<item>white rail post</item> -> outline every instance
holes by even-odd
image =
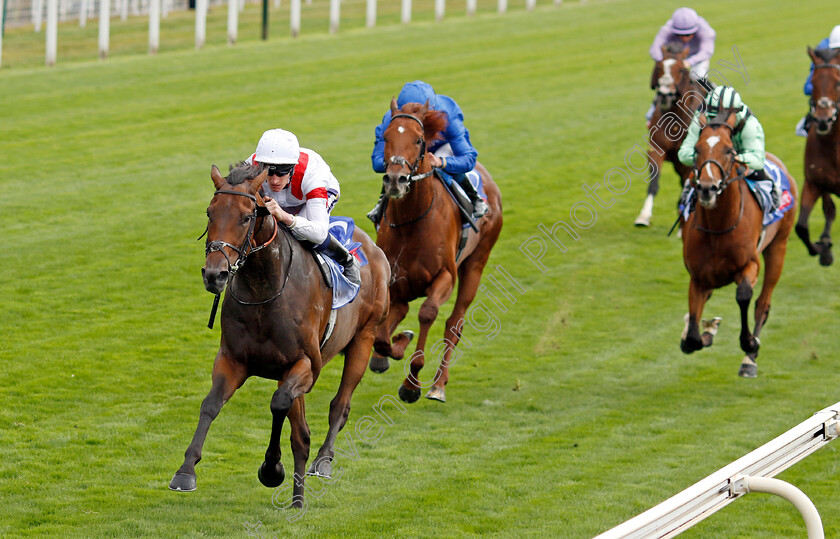
[[[404,24],[408,24],[411,20],[412,0],[401,0],[401,22]]]
[[[98,35],[99,58],[103,60],[107,59],[109,51],[110,19],[110,0],[100,0],[99,12]]]
[[[376,0],[367,0],[366,5],[366,28],[372,28],[376,25],[377,7]]]
[[[88,0],[81,0],[80,4],[79,17],[79,26],[83,28],[86,26]]]
[[[301,0],[291,0],[290,11],[290,28],[292,37],[296,37],[299,35],[301,23]]]
[[[533,11],[536,5],[536,0],[526,0],[526,10],[529,11]]]
[[[195,19],[195,41],[196,49],[202,49],[206,41],[206,20],[208,0],[196,0]]]
[[[824,539],[824,532],[821,519],[817,510],[813,503],[800,489],[784,481],[774,478],[745,476],[733,482],[730,490],[735,495],[745,494],[751,492],[756,492],[777,495],[791,502],[803,516],[806,526],[807,535],[809,539]]]
[[[505,13],[507,10],[507,0],[498,0],[498,8],[497,6],[498,13]]]
[[[227,43],[231,46],[236,43],[238,30],[238,0],[228,0],[228,10],[227,33]]]
[[[46,36],[46,41],[45,62],[47,66],[54,66],[56,62],[57,44],[58,1],[59,0],[47,0],[47,13]]]
[[[161,0],[150,0],[149,7],[149,54],[157,54],[159,50],[160,40],[160,8]]]
[[[32,5],[32,13],[34,29],[35,33],[40,33],[43,19],[43,9],[44,7],[43,0],[33,0]]]
[[[340,0],[330,0],[329,19],[329,32],[333,34],[337,32],[339,28],[340,10]]]
[[[120,0],[120,18],[123,22],[127,20],[128,12],[129,0]]]
[[[435,20],[440,23],[443,19],[445,14],[445,0],[435,0]]]
[[[470,17],[475,15],[476,11],[477,4],[477,0],[467,0],[466,5],[466,14]]]

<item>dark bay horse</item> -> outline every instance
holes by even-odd
[[[399,389],[399,395],[405,402],[415,402],[420,396],[421,383],[418,376],[425,363],[425,351],[427,335],[438,314],[440,306],[448,299],[460,278],[454,310],[447,320],[442,343],[443,357],[426,397],[445,402],[445,386],[448,381],[450,360],[463,330],[465,312],[475,297],[485,265],[502,228],[502,212],[500,191],[485,168],[477,162],[476,169],[483,179],[490,211],[478,221],[479,234],[471,232],[466,245],[459,255],[458,250],[462,227],[459,211],[442,182],[433,176],[429,156],[424,149],[446,126],[446,115],[438,111],[430,111],[426,105],[410,103],[399,109],[395,100],[391,100],[392,121],[384,134],[385,142],[384,155],[387,166],[383,180],[385,192],[390,198],[377,234],[377,245],[382,248],[390,262],[393,276],[390,288],[390,310],[386,321],[378,328],[371,363],[371,370],[382,372],[388,368],[389,358],[401,359],[410,339],[404,332],[391,339],[395,329],[406,315],[411,300],[426,296],[418,314],[420,326],[416,350],[410,359],[410,372]]]
[[[707,91],[704,86],[691,78],[689,69],[685,67],[684,62],[689,53],[689,48],[680,43],[670,43],[662,48],[664,59],[655,64],[651,79],[651,89],[655,89],[654,112],[649,125],[649,136],[648,165],[651,172],[647,195],[642,209],[635,222],[636,226],[644,227],[649,226],[652,215],[654,199],[658,192],[662,166],[666,160],[672,163],[678,176],[681,189],[690,172],[690,167],[683,165],[676,155],[686,135],[693,113],[702,104]]]
[[[813,90],[810,102],[812,123],[809,130],[805,148],[804,167],[804,176],[805,180],[801,199],[799,219],[796,225],[796,233],[806,246],[811,256],[819,255],[820,264],[827,266],[833,263],[832,244],[830,230],[836,215],[836,210],[831,195],[840,196],[840,128],[837,121],[840,107],[840,52],[836,49],[826,49],[814,51],[808,46],[808,53],[814,64],[814,71],[812,77]],[[811,243],[807,220],[818,197],[822,199],[822,206],[825,219],[825,226],[819,241],[814,244]]]
[[[268,172],[253,166],[239,165],[224,179],[216,167],[212,167],[211,176],[216,190],[207,211],[208,219],[206,262],[202,272],[206,290],[218,294],[228,287],[221,310],[221,343],[212,369],[212,388],[201,405],[199,423],[182,465],[169,483],[172,490],[190,491],[196,488],[195,465],[201,460],[201,451],[210,425],[222,407],[250,375],[279,381],[270,404],[273,420],[269,445],[258,473],[260,481],[270,488],[283,483],[285,472],[281,462],[280,435],[285,418],[289,418],[295,471],[294,504],[300,507],[303,500],[303,483],[310,444],[310,431],[305,419],[304,394],[311,390],[324,364],[343,350],[345,357],[340,387],[330,406],[328,434],[309,473],[329,477],[335,439],[348,417],[352,393],[365,372],[376,329],[387,313],[390,270],[384,254],[362,230],[355,228],[354,240],[360,242],[369,262],[361,270],[362,284],[355,301],[336,310],[334,330],[323,343],[331,316],[332,296],[311,253],[266,211],[259,190]]]
[[[683,253],[685,265],[690,275],[689,310],[681,344],[682,352],[689,354],[710,345],[717,330],[716,323],[704,323],[704,331],[701,336],[699,325],[704,307],[713,290],[737,282],[736,298],[741,314],[740,346],[746,353],[739,371],[740,376],[753,377],[757,375],[756,360],[760,344],[758,336],[768,317],[772,293],[781,275],[788,238],[794,223],[794,211],[785,213],[782,219],[763,228],[763,212],[745,182],[743,167],[735,159],[735,152],[731,137],[736,123],[735,110],[724,110],[702,129],[696,147],[696,164],[692,181],[697,193],[695,209],[682,226]],[[763,286],[755,305],[755,326],[753,332],[749,331],[748,310],[760,268],[759,255],[763,255],[765,263]],[[797,196],[796,183],[777,157],[767,152],[767,157],[789,176],[792,196]],[[706,123],[705,117],[701,117],[701,125]]]

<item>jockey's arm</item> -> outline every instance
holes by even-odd
[[[446,139],[452,150],[453,155],[446,158],[446,164],[444,171],[451,174],[465,173],[475,168],[478,153],[469,141],[469,136],[467,130],[460,121],[454,120],[448,125],[446,131]]]
[[[736,159],[745,164],[750,170],[762,170],[766,156],[765,151],[765,139],[762,126],[755,116],[750,116],[746,121],[743,128],[739,134],[740,142]]]
[[[702,62],[709,60],[714,53],[716,32],[706,23],[702,22],[696,34],[699,44],[698,50],[689,56],[686,61],[689,65],[694,66]]]
[[[319,245],[325,241],[327,237],[329,228],[329,213],[327,209],[328,199],[319,195],[314,192],[310,192],[307,196],[306,203],[299,213],[294,217],[294,222],[289,228],[298,239],[305,239],[317,245]],[[314,191],[323,191],[326,195],[326,191],[322,189],[317,189]]]
[[[371,157],[373,171],[379,173],[385,173],[386,165],[384,159],[384,148],[385,144],[384,137],[384,133],[387,128],[390,121],[390,112],[387,112],[383,118],[383,122],[375,128],[375,141],[373,151]]]
[[[678,151],[678,158],[681,163],[687,166],[695,166],[695,146],[699,138],[700,126],[697,113],[696,112],[689,126],[688,132]]]
[[[668,24],[662,26],[655,37],[653,42],[649,50],[650,57],[656,62],[663,61],[663,56],[662,47],[666,45],[672,33]]]

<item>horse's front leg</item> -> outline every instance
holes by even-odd
[[[413,336],[412,331],[404,331],[392,339],[392,335],[396,328],[406,315],[409,307],[407,302],[396,303],[392,301],[386,319],[377,328],[373,346],[374,350],[371,356],[369,364],[370,368],[373,372],[380,373],[387,371],[390,366],[389,357],[399,360],[403,358],[406,347]]]
[[[819,195],[817,188],[810,182],[806,180],[801,194],[800,211],[797,223],[795,227],[795,232],[807,248],[810,256],[815,256],[820,253],[820,247],[811,243],[808,222],[809,217],[815,203]]]
[[[192,441],[185,453],[185,458],[182,465],[171,480],[169,489],[179,491],[191,491],[196,489],[196,479],[195,466],[201,459],[202,448],[211,423],[218,415],[222,407],[247,378],[247,370],[242,364],[235,361],[219,350],[214,363],[212,374],[212,388],[202,403],[200,409],[200,419]]]
[[[690,354],[712,344],[713,333],[705,332],[701,335],[699,324],[701,319],[704,306],[711,295],[712,290],[703,288],[696,280],[691,278],[689,288],[689,312],[686,316],[685,321],[686,325],[681,338],[680,347],[683,353]]]
[[[658,192],[662,166],[665,158],[652,148],[648,150],[648,165],[651,176],[645,201],[641,210],[634,224],[640,227],[649,227],[654,203],[654,199]]]
[[[755,361],[760,345],[760,341],[754,334],[750,332],[748,319],[749,305],[753,295],[753,290],[757,281],[759,265],[757,260],[751,260],[741,274],[737,276],[735,280],[737,284],[736,293],[736,300],[739,306],[741,318],[740,346],[747,355],[743,360],[739,372],[739,376],[748,377],[755,377],[757,373],[757,366]]]
[[[448,300],[454,287],[454,273],[450,273],[447,269],[443,269],[435,278],[427,290],[427,298],[423,303],[418,314],[420,324],[418,336],[417,347],[405,369],[411,371],[406,373],[406,378],[399,389],[399,395],[402,400],[411,403],[416,401],[420,395],[421,383],[419,379],[419,373],[425,363],[424,351],[428,333],[438,314],[440,306]]]
[[[816,244],[820,252],[820,256],[819,261],[822,266],[830,266],[833,262],[833,255],[831,251],[832,243],[830,233],[833,222],[836,216],[836,208],[830,193],[824,193],[822,197],[823,207],[823,211],[825,219],[825,226],[819,241]]]
[[[283,424],[295,400],[302,396],[312,385],[314,381],[312,362],[309,357],[304,356],[291,367],[283,380],[278,383],[278,389],[274,392],[270,406],[272,417],[272,428],[268,448],[265,455],[265,459],[258,471],[258,478],[263,485],[272,488],[279,486],[285,478],[285,471],[281,460],[280,437]]]
[[[304,499],[304,481],[306,466],[310,450],[310,430],[305,415],[305,396],[299,396],[294,402],[288,413],[291,432],[290,440],[294,461],[294,478],[292,507],[302,508]]]

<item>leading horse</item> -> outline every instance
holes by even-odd
[[[383,180],[385,192],[390,198],[377,234],[377,245],[382,248],[391,264],[393,278],[390,288],[390,310],[386,321],[378,328],[371,365],[372,371],[381,372],[389,367],[388,357],[401,360],[410,339],[405,332],[391,337],[408,310],[409,302],[419,297],[426,297],[418,313],[420,325],[416,351],[412,354],[407,375],[399,389],[399,395],[405,402],[415,402],[420,396],[421,384],[418,375],[425,363],[425,347],[429,330],[437,316],[441,305],[449,299],[458,278],[460,279],[454,310],[446,322],[444,338],[434,350],[443,348],[441,361],[428,393],[428,398],[445,402],[445,386],[449,378],[449,367],[465,323],[463,318],[479,287],[481,275],[502,228],[501,192],[485,168],[477,162],[476,169],[482,177],[490,211],[477,222],[478,233],[470,233],[467,243],[459,250],[462,226],[459,210],[443,183],[434,177],[426,147],[446,126],[446,114],[412,102],[399,109],[393,98],[390,106],[392,121],[384,133],[385,144],[384,155],[387,166]]]
[[[837,121],[840,107],[840,52],[836,49],[813,50],[808,46],[808,53],[814,64],[812,79],[813,89],[810,101],[810,114],[812,120],[805,147],[804,168],[805,181],[801,198],[799,218],[795,229],[798,236],[806,246],[811,256],[819,255],[820,265],[827,266],[833,263],[832,245],[830,230],[836,215],[836,207],[830,195],[840,196],[840,128]],[[824,229],[818,243],[811,243],[808,225],[808,220],[813,207],[818,198],[822,198],[822,206],[825,219]]]
[[[312,389],[324,364],[340,352],[346,355],[339,389],[330,406],[328,434],[309,473],[329,477],[335,439],[348,417],[353,392],[365,372],[376,328],[387,314],[390,271],[384,254],[363,231],[356,227],[353,239],[359,242],[369,261],[361,270],[361,287],[355,300],[335,311],[334,330],[328,331],[332,310],[332,290],[326,285],[313,255],[267,212],[259,192],[268,172],[259,173],[259,167],[241,164],[224,179],[215,165],[210,172],[216,190],[207,211],[208,218],[206,260],[202,273],[206,290],[218,295],[227,287],[221,313],[221,340],[212,371],[212,388],[201,405],[198,425],[183,462],[170,483],[171,490],[190,491],[196,488],[195,465],[201,460],[201,451],[211,423],[234,393],[252,375],[279,381],[269,405],[273,418],[270,442],[257,476],[265,486],[276,487],[284,481],[285,472],[280,457],[280,435],[285,418],[289,417],[295,474],[293,505],[300,507],[303,501],[305,466],[309,455],[310,431],[305,418],[304,395]]]
[[[649,123],[649,136],[648,165],[650,171],[648,191],[643,207],[635,222],[636,227],[649,227],[652,216],[654,199],[658,192],[662,166],[666,160],[672,163],[680,181],[680,188],[690,172],[690,168],[682,164],[677,157],[677,153],[685,137],[694,112],[702,103],[708,91],[704,85],[691,78],[690,71],[684,64],[690,49],[677,41],[662,47],[663,59],[655,64],[651,79],[651,88],[656,90],[653,115]]]
[[[689,297],[689,311],[681,343],[682,352],[689,354],[712,344],[718,322],[705,323],[702,336],[699,327],[704,306],[713,290],[737,282],[736,298],[741,314],[740,346],[746,354],[739,371],[740,376],[753,377],[757,375],[756,360],[760,344],[758,336],[768,317],[772,293],[781,275],[788,238],[794,223],[794,211],[789,211],[779,220],[763,228],[763,212],[746,183],[743,166],[736,161],[732,136],[736,123],[735,110],[725,108],[707,125],[705,116],[701,116],[700,123],[704,125],[695,148],[696,158],[692,181],[697,193],[695,208],[682,225],[683,258],[690,276]],[[749,331],[748,310],[760,268],[760,254],[765,260],[763,285],[755,306],[755,326],[753,332]],[[791,193],[795,199],[797,194],[796,183],[776,156],[767,153],[767,157],[788,175]]]

